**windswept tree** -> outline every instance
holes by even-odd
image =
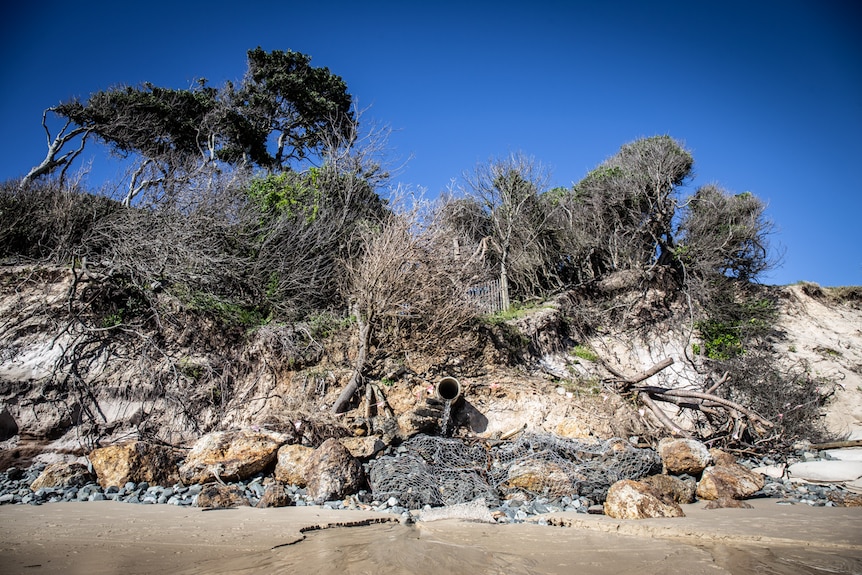
[[[756,280],[774,264],[769,253],[768,235],[772,230],[772,225],[765,215],[765,204],[751,193],[732,194],[716,185],[701,186],[689,200],[679,227],[678,241],[675,251],[676,258],[686,266],[688,274],[703,277],[715,274],[720,276],[748,281]]]
[[[678,189],[689,177],[693,164],[692,155],[668,135],[637,140],[622,147],[620,151],[592,171],[567,194],[557,194],[554,200],[554,217],[561,243],[570,258],[566,265],[576,266],[571,276],[585,280],[622,270],[644,270],[658,263],[664,264],[672,261],[674,242],[674,218],[679,204]]]
[[[248,119],[264,133],[275,138],[275,150],[264,160],[257,160],[258,164],[273,170],[283,170],[289,161],[305,159],[310,152],[320,151],[330,134],[335,133],[342,137],[350,134],[354,127],[354,116],[352,112],[352,99],[342,78],[330,72],[328,68],[311,67],[309,56],[288,50],[267,52],[258,47],[248,52],[248,72],[237,94]]]
[[[49,139],[49,149],[45,160],[31,170],[21,181],[22,186],[59,168],[66,169],[71,161],[80,154],[87,141],[96,138],[116,154],[138,160],[124,202],[128,204],[146,189],[157,186],[167,189],[174,183],[184,184],[203,173],[205,177],[225,167],[262,167],[269,171],[287,170],[293,161],[305,159],[320,152],[330,132],[348,132],[356,127],[350,97],[343,79],[324,68],[311,67],[309,56],[291,51],[266,52],[259,48],[248,52],[248,71],[240,86],[229,83],[219,90],[203,80],[190,89],[165,88],[146,83],[139,87],[122,86],[94,93],[84,102],[75,98],[47,109],[43,122]],[[48,111],[63,120],[64,126],[52,139],[47,120]]]

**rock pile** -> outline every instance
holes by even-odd
[[[382,511],[400,515],[407,521],[433,515],[393,496],[380,500],[367,488],[366,475],[374,455],[391,456],[398,448],[383,448],[375,438],[328,440],[316,448],[281,442],[288,437],[264,431],[247,430],[206,435],[185,456],[173,449],[137,442],[94,450],[87,465],[80,463],[36,464],[26,469],[12,467],[0,474],[0,504],[40,504],[54,502],[113,500],[127,503],[209,507],[257,506],[268,507],[319,505],[333,509],[360,509]],[[684,514],[680,506],[701,499],[711,507],[745,507],[746,498],[772,498],[779,504],[805,504],[815,506],[862,506],[862,497],[847,488],[862,475],[862,462],[838,460],[827,452],[800,451],[782,461],[772,458],[741,460],[692,440],[670,439],[658,444],[663,472],[637,480],[620,480],[610,487],[603,501],[591,499],[595,495],[519,493],[481,505],[497,523],[514,523],[526,521],[545,523],[544,514],[561,512],[603,512],[615,518],[677,517]]]

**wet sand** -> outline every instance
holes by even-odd
[[[862,508],[818,508],[777,505],[774,500],[756,500],[754,509],[705,510],[702,503],[684,506],[686,518],[631,521],[566,513],[549,516],[568,527],[529,525],[495,525],[446,520],[403,526],[386,514],[305,508],[211,510],[101,502],[0,507],[0,574],[248,574],[439,574],[547,574],[580,573],[685,574],[762,573],[785,574],[862,573]],[[302,532],[306,527],[383,522],[366,526],[338,527]]]

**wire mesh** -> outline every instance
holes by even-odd
[[[489,506],[498,505],[501,499],[543,497],[555,502],[565,496],[586,496],[597,502],[604,502],[609,486],[620,479],[640,479],[660,467],[660,460],[655,450],[635,448],[626,441],[616,438],[603,441],[594,441],[564,438],[549,434],[523,434],[513,442],[470,442],[458,439],[424,435],[415,436],[403,444],[396,454],[378,458],[370,464],[369,478],[374,498],[381,501],[394,497],[407,509],[418,509],[425,506],[456,505],[484,498]]]

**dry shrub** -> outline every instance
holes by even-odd
[[[65,263],[80,253],[81,244],[92,234],[94,226],[105,217],[119,210],[121,205],[108,198],[83,192],[77,185],[62,185],[54,180],[41,180],[20,189],[17,181],[8,181],[0,185],[0,257],[22,257],[27,259],[46,260]]]
[[[728,398],[753,410],[776,424],[770,443],[789,445],[801,439],[817,442],[827,439],[823,419],[823,407],[834,391],[834,384],[813,375],[804,363],[787,368],[779,367],[771,353],[757,350],[747,352],[734,358],[717,363],[716,372],[728,371],[731,375],[727,384],[718,390]]]

